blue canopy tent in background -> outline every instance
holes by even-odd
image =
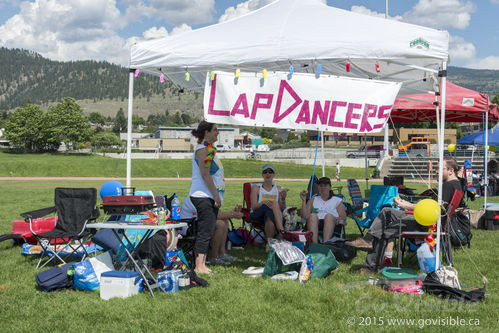
[[[463,137],[457,140],[457,143],[461,144],[474,145],[484,145],[485,139],[484,132],[482,131],[480,132],[474,133]],[[499,146],[499,130],[495,129],[495,130],[490,129],[486,132],[488,132],[488,145],[495,146]]]

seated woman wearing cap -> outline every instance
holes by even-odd
[[[312,197],[307,203],[307,196],[308,192],[305,190],[299,193],[302,200],[302,205],[301,216],[307,220],[307,229],[312,232],[312,242],[318,243],[319,228],[323,228],[323,238],[324,242],[332,238],[335,227],[339,221],[346,219],[346,212],[341,198],[334,196],[331,187],[331,180],[327,177],[323,177],[318,180],[319,190],[319,195]]]
[[[262,169],[263,183],[258,186],[253,186],[251,190],[251,206],[252,210],[250,214],[251,219],[265,224],[264,230],[267,239],[273,238],[276,230],[281,234],[283,230],[283,219],[282,212],[286,207],[286,197],[288,189],[280,187],[273,183],[273,180],[275,176],[275,167],[271,164],[265,164]]]

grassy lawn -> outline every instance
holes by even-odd
[[[232,266],[226,267],[213,266],[214,274],[206,278],[211,285],[207,288],[197,288],[175,294],[157,293],[153,300],[147,292],[127,299],[101,300],[97,292],[68,291],[51,293],[40,292],[36,287],[35,259],[19,255],[20,247],[12,247],[6,242],[0,243],[0,332],[11,332],[40,330],[54,332],[83,331],[123,332],[163,330],[167,331],[226,332],[282,331],[291,332],[371,331],[378,329],[385,331],[420,331],[421,327],[444,331],[468,331],[470,323],[483,332],[497,332],[498,312],[498,260],[495,254],[497,234],[489,231],[474,230],[471,249],[455,250],[454,259],[460,281],[468,286],[481,287],[481,273],[489,279],[489,287],[486,299],[483,303],[471,304],[452,303],[430,295],[414,296],[386,293],[378,287],[367,285],[367,277],[353,273],[362,265],[366,254],[362,252],[350,263],[343,263],[325,279],[314,279],[303,285],[295,281],[280,281],[247,278],[240,273],[249,266],[264,266],[267,253],[261,248],[248,247],[243,251],[234,250],[230,253],[240,259]],[[0,176],[6,176],[5,165],[25,176],[81,176],[124,177],[125,161],[97,157],[76,156],[24,155],[0,154]],[[18,219],[21,212],[53,205],[53,189],[58,186],[69,187],[101,187],[103,180],[1,180],[0,234],[11,232],[11,220]],[[190,165],[184,161],[147,161],[133,160],[134,177],[167,177],[177,169],[182,177],[190,177]],[[150,189],[156,194],[169,194],[176,192],[182,200],[186,197],[191,182],[180,180],[156,181],[133,179],[133,186],[141,190]],[[260,177],[259,164],[249,161],[224,161],[227,177]],[[237,203],[242,203],[242,180],[228,181],[223,209],[230,209]],[[279,178],[308,178],[312,167],[283,164],[276,164]],[[279,183],[290,188],[288,205],[299,205],[298,192],[307,185],[303,180]],[[353,220],[348,220],[347,233],[350,240],[360,235]],[[406,266],[418,269],[415,259],[405,258]],[[352,175],[362,179],[364,170],[352,169]],[[420,193],[427,185],[410,183]],[[389,322],[394,319],[415,320],[401,324]],[[484,203],[480,199],[471,203],[473,209]],[[459,326],[454,320],[465,320],[467,326]],[[333,168],[328,168],[327,174],[333,176]],[[349,177],[344,167],[342,176]],[[343,193],[347,193],[344,182]],[[24,170],[21,164],[29,166]],[[52,167],[59,171],[55,174]],[[496,196],[491,201],[498,201]]]

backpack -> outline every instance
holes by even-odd
[[[73,278],[72,271],[70,275],[67,271],[71,268],[74,263],[72,262],[63,265],[51,268],[45,271],[41,272],[36,275],[36,281],[38,285],[41,290],[47,292],[68,289],[72,287],[73,283]]]
[[[448,230],[450,238],[451,244],[456,247],[461,246],[468,245],[470,248],[470,243],[472,236],[469,218],[461,211],[456,210],[453,215],[452,215],[448,224]]]

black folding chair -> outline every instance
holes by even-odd
[[[94,188],[56,188],[54,198],[55,206],[23,213],[21,214],[30,224],[31,231],[38,242],[43,249],[43,251],[36,268],[40,268],[46,265],[55,258],[66,264],[64,258],[75,255],[81,248],[83,252],[82,261],[88,254],[85,246],[92,232],[86,229],[86,224],[91,220],[95,220],[101,215],[96,205],[97,197],[97,190]],[[55,212],[57,216],[55,228],[48,232],[37,234],[32,227],[33,219],[39,218]],[[48,259],[44,264],[40,266],[44,258]]]

